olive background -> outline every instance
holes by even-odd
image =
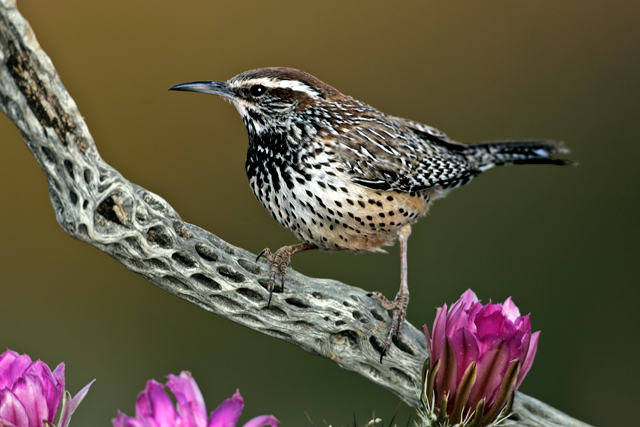
[[[638,187],[640,116],[640,3],[629,1],[446,2],[146,1],[89,2],[85,0],[17,1],[86,120],[103,158],[130,180],[162,196],[188,221],[253,252],[297,242],[294,236],[272,219],[252,195],[243,169],[248,137],[235,108],[214,96],[166,91],[173,84],[196,80],[226,80],[247,69],[283,65],[305,70],[340,90],[385,112],[433,125],[458,141],[546,138],[565,142],[580,167],[524,166],[496,168],[434,204],[428,216],[417,223],[409,242],[410,323],[432,325],[436,306],[453,302],[469,287],[485,302],[511,297],[542,333],[536,361],[520,390],[593,425],[632,425],[637,417],[640,349]],[[55,221],[44,176],[10,120],[1,115],[0,191],[2,235],[0,249],[0,349],[9,348],[54,365],[66,362],[68,388],[73,394],[95,377],[97,381],[72,420],[72,426],[108,426],[119,409],[132,416],[136,396],[150,377],[163,382],[166,375],[190,369],[201,388],[210,411],[239,388],[247,403],[240,424],[257,415],[272,413],[286,425],[310,426],[305,410],[315,425],[362,425],[372,412],[389,423],[399,398],[333,363],[228,321],[157,289],[93,247],[68,237]],[[393,297],[399,283],[399,258],[397,244],[385,254],[305,253],[294,256],[294,268],[307,275],[332,278]],[[404,404],[395,419],[403,426],[414,412]]]

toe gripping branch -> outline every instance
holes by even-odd
[[[388,334],[380,356],[380,364],[390,347],[394,337],[397,338],[401,336],[404,323],[406,318],[407,308],[409,301],[409,293],[401,291],[397,293],[395,300],[389,301],[384,295],[379,292],[373,292],[368,295],[378,300],[379,300],[382,306],[386,310],[394,310]]]
[[[269,248],[263,249],[257,257],[256,262],[262,257],[264,257],[272,262],[267,290],[269,291],[268,307],[269,306],[272,298],[277,273],[280,272],[282,289],[284,292],[284,287],[286,275],[291,262],[291,258],[293,254],[306,250],[318,248],[314,244],[307,243],[281,247],[274,253],[271,252]]]

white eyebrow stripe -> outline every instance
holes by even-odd
[[[308,85],[300,81],[296,80],[282,80],[267,78],[258,78],[247,80],[242,82],[243,84],[254,85],[262,85],[268,88],[283,88],[292,90],[300,92],[307,94],[310,98],[315,99],[320,98],[320,93],[312,88]]]

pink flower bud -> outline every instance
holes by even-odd
[[[39,361],[33,362],[28,355],[20,355],[12,350],[8,350],[0,356],[0,426],[23,427],[39,427],[52,426],[64,396],[63,407],[58,427],[67,427],[72,414],[84,397],[93,382],[89,384],[72,399],[64,389],[65,381],[64,375],[65,367],[62,363],[52,372],[44,362]]]
[[[507,415],[513,395],[531,367],[536,351],[540,332],[531,333],[529,315],[522,316],[510,297],[502,304],[488,304],[484,307],[471,290],[467,290],[448,312],[446,304],[436,312],[432,339],[425,324],[424,329],[430,352],[424,376],[423,399],[433,425],[439,425],[444,423],[481,426],[494,425]]]

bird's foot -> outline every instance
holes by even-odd
[[[282,247],[274,253],[271,252],[269,248],[263,249],[257,257],[256,262],[262,257],[264,257],[272,262],[267,289],[269,293],[268,307],[269,306],[272,298],[273,291],[275,287],[276,275],[280,272],[282,291],[284,291],[284,285],[287,272],[291,262],[292,255],[303,250],[312,249],[316,248],[316,246],[308,243],[304,243],[296,245]]]
[[[272,298],[273,291],[275,287],[276,276],[278,272],[280,272],[281,278],[282,290],[284,290],[284,285],[287,271],[291,262],[292,250],[292,246],[284,246],[276,251],[275,253],[272,253],[269,248],[265,248],[258,256],[256,259],[257,262],[262,256],[272,262],[267,289],[269,293],[268,307],[269,306]]]
[[[390,347],[394,337],[399,338],[401,335],[406,317],[407,308],[409,300],[408,292],[406,293],[401,291],[397,293],[395,300],[389,301],[384,295],[379,292],[373,292],[369,294],[373,298],[378,299],[385,310],[394,310],[389,332],[382,351],[380,359],[380,363]]]

